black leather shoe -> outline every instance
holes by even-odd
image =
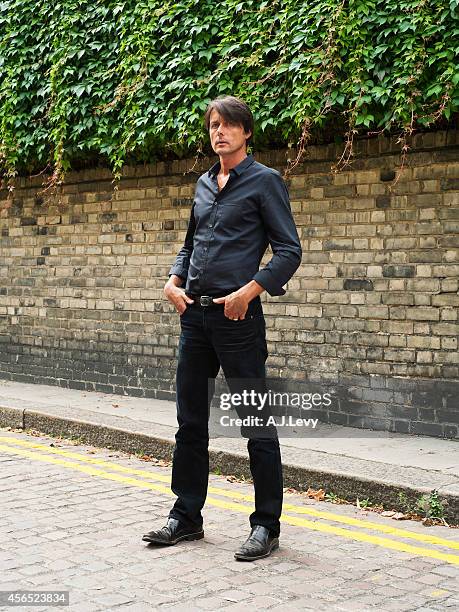
[[[249,537],[243,545],[235,552],[234,556],[237,560],[250,561],[266,557],[270,555],[272,551],[279,547],[279,538],[270,535],[269,529],[263,526],[257,525],[252,528]]]
[[[184,540],[190,541],[202,539],[204,536],[204,532],[202,528],[199,528],[198,530],[187,527],[174,518],[168,518],[167,523],[165,526],[158,530],[149,532],[142,537],[142,540],[152,543],[164,545],[174,545],[178,542]]]

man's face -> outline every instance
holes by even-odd
[[[229,124],[214,108],[210,116],[209,131],[212,148],[219,155],[228,155],[234,153],[241,149],[246,149],[246,139],[250,137],[251,133],[250,131],[246,133],[242,125]]]

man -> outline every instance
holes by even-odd
[[[267,352],[264,316],[259,295],[265,290],[273,296],[286,294],[283,287],[300,265],[302,252],[289,201],[288,191],[279,172],[256,161],[252,155],[247,155],[247,142],[253,132],[253,116],[247,105],[234,96],[222,96],[210,102],[204,117],[212,147],[220,160],[198,178],[185,242],[170,270],[164,293],[180,315],[181,329],[176,379],[178,428],[173,460],[171,489],[178,496],[164,527],[143,536],[143,541],[171,545],[183,540],[196,540],[204,537],[201,511],[207,495],[209,465],[208,448],[208,420],[215,379],[221,366],[227,381],[250,378],[264,381]],[[282,466],[278,438],[249,437],[248,448],[255,492],[255,510],[250,516],[251,531],[247,540],[235,554],[235,559],[248,561],[268,556],[278,545],[283,494]],[[269,243],[274,255],[265,267],[259,271],[260,262]],[[207,393],[210,380],[212,394]]]

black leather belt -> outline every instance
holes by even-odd
[[[194,300],[194,303],[199,305],[203,307],[207,307],[211,306],[218,307],[222,307],[225,305],[221,304],[217,304],[213,302],[214,297],[218,297],[219,296],[199,295],[188,293],[185,294],[190,297]]]
[[[238,290],[238,288],[234,288],[236,289],[223,291],[221,294],[212,296],[205,294],[201,295],[185,292],[187,296],[191,297],[194,301],[194,303],[203,307],[208,307],[212,306],[215,307],[224,308],[224,304],[217,304],[213,302],[214,298],[225,296]],[[260,297],[256,296],[252,301],[255,302],[260,301]]]

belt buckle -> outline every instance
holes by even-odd
[[[213,302],[213,298],[210,296],[205,295],[201,295],[199,299],[200,301],[200,305],[204,307],[210,306]]]

